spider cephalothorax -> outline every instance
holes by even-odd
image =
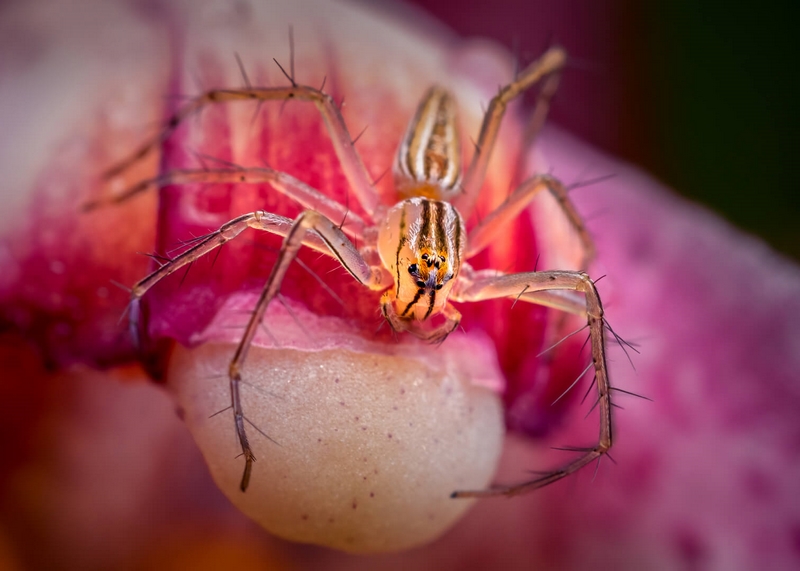
[[[394,277],[394,287],[384,295],[383,304],[392,303],[393,309],[388,308],[383,311],[394,311],[399,318],[423,320],[442,311],[445,306],[455,278],[460,270],[466,235],[463,220],[458,212],[450,203],[418,197],[404,200],[390,209],[381,228],[378,242],[379,252],[384,266]],[[390,319],[396,329],[397,323]]]

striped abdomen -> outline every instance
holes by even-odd
[[[395,163],[395,182],[398,193],[403,197],[422,196],[437,199],[443,199],[457,190],[461,176],[461,157],[460,138],[457,122],[457,112],[454,97],[447,90],[435,86],[430,89],[421,102],[413,118],[399,147]]]

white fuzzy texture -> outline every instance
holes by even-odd
[[[230,344],[208,344],[195,349],[178,348],[171,362],[169,377],[189,426],[219,487],[238,508],[273,534],[295,541],[313,543],[353,552],[381,552],[402,550],[431,541],[449,528],[472,502],[449,498],[454,490],[484,488],[491,482],[501,450],[504,429],[501,402],[495,392],[473,384],[458,370],[404,357],[342,350],[307,351],[251,347],[246,366],[242,397],[245,416],[269,438],[247,425],[256,460],[249,489],[244,494],[239,488],[244,462],[236,439],[231,410],[212,416],[230,404],[229,387],[224,373],[235,348]]]

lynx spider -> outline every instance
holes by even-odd
[[[483,250],[507,223],[523,211],[538,192],[545,189],[551,193],[582,242],[584,270],[593,257],[595,248],[582,220],[569,199],[565,186],[551,175],[536,174],[522,183],[467,235],[463,216],[473,212],[507,104],[537,83],[542,84],[531,123],[534,134],[542,126],[567,58],[565,50],[553,46],[496,93],[486,110],[472,160],[462,176],[460,140],[454,96],[443,88],[434,86],[425,94],[400,144],[394,165],[395,185],[400,201],[390,208],[381,203],[338,108],[328,93],[294,81],[293,60],[291,75],[278,65],[291,84],[286,87],[252,88],[245,74],[245,89],[212,89],[194,98],[175,112],[160,132],[103,175],[106,180],[115,177],[153,151],[185,119],[206,106],[229,101],[286,101],[291,99],[313,103],[321,115],[350,188],[367,215],[366,221],[318,190],[285,173],[266,168],[230,168],[171,171],[153,180],[146,180],[116,196],[85,204],[87,210],[104,204],[121,202],[150,187],[192,183],[265,183],[306,208],[295,220],[260,210],[230,220],[135,284],[131,291],[131,328],[138,330],[138,304],[144,294],[159,281],[251,228],[284,237],[280,253],[229,365],[228,375],[236,432],[245,462],[240,489],[247,490],[255,458],[248,440],[240,394],[241,372],[250,346],[271,300],[278,294],[283,277],[302,245],[335,258],[361,285],[382,292],[380,311],[395,331],[407,331],[428,342],[441,342],[459,325],[461,314],[447,301],[470,302],[506,297],[560,309],[587,319],[594,372],[600,418],[599,442],[562,468],[516,485],[453,492],[452,497],[510,496],[537,489],[561,479],[605,455],[612,446],[611,404],[604,334],[605,323],[602,304],[594,283],[585,271],[537,271],[513,274],[473,270],[465,261]],[[382,266],[370,266],[363,252],[378,250]],[[436,327],[423,328],[422,323],[440,312],[445,321]],[[333,221],[347,219],[347,226]],[[351,240],[363,244],[359,250]]]

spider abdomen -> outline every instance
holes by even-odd
[[[395,186],[401,198],[417,196],[439,199],[445,198],[453,193],[459,186],[462,172],[460,138],[457,119],[457,108],[453,95],[442,87],[434,86],[426,93],[408,127],[399,147],[395,163]]]

